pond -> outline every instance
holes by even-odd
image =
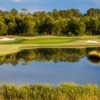
[[[1,84],[6,83],[13,83],[17,85],[25,84],[44,83],[48,83],[52,84],[57,85],[64,82],[74,82],[78,84],[84,84],[91,83],[100,85],[100,48],[96,48],[98,47],[94,48],[84,48],[80,49],[62,48],[38,48],[34,49],[22,50],[19,52],[12,54],[11,54],[0,56],[0,82]]]

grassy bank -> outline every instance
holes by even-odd
[[[54,49],[54,47],[61,48],[59,47],[70,48],[75,48],[79,47],[77,48],[94,47],[100,47],[100,43],[89,43],[86,41],[91,40],[100,42],[100,36],[85,36],[71,37],[67,37],[51,36],[44,36],[28,37],[23,37],[11,36],[7,36],[11,38],[16,38],[16,40],[14,41],[0,41],[0,54],[4,54],[16,52],[20,50],[20,49],[31,48],[46,48],[51,47],[49,48],[53,47]],[[0,37],[1,38],[5,38],[5,36],[3,37],[4,36]]]
[[[9,85],[1,85],[0,88],[0,100],[100,100],[100,88],[96,85],[77,85],[73,83],[66,83],[62,84],[56,87],[48,84],[40,85],[37,84],[33,85],[27,85],[21,86],[17,87],[19,86]]]

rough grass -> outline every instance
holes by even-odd
[[[100,36],[84,36],[72,37],[68,37],[52,36],[44,36],[28,37],[22,37],[12,36],[8,36],[8,38],[16,38],[16,40],[14,41],[0,41],[0,54],[12,53],[13,52],[18,51],[23,48],[28,48],[32,47],[35,48],[39,47],[37,48],[42,47],[43,49],[43,47],[47,48],[48,47],[61,47],[70,48],[75,47],[73,48],[81,47],[79,48],[84,47],[100,47],[100,44],[94,43],[88,43],[85,41],[90,40],[94,40],[100,42]],[[1,38],[6,38],[2,36],[3,37],[0,37]]]
[[[43,84],[27,85],[19,86],[9,85],[5,84],[7,85],[1,85],[0,88],[0,100],[100,100],[100,88],[96,85],[90,85],[92,84],[86,85],[77,85],[73,83],[64,83],[56,87],[52,85],[47,84]]]

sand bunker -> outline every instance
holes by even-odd
[[[100,43],[98,41],[90,40],[85,41],[88,43]]]
[[[17,39],[14,38],[4,38],[0,39],[0,41],[13,41]]]

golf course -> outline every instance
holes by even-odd
[[[13,36],[1,36],[0,39],[0,54],[6,54],[16,52],[21,50],[22,49],[37,48],[61,48],[59,47],[64,48],[79,48],[94,47],[100,47],[100,36],[79,36],[73,37],[55,36],[41,36],[29,37]]]
[[[100,0],[0,0],[0,100],[100,100]]]

